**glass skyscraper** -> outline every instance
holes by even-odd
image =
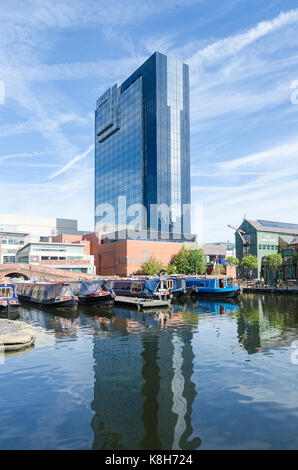
[[[190,165],[189,134],[189,66],[177,60],[156,52],[127,79],[119,86],[115,85],[107,90],[97,101],[95,116],[95,231],[103,231],[101,224],[105,221],[106,232],[113,230],[114,219],[108,217],[104,206],[114,208],[116,231],[134,223],[133,212],[142,204],[146,210],[139,226],[143,229],[149,228],[159,231],[179,232],[190,235]],[[167,218],[163,211],[165,207],[169,208]]]

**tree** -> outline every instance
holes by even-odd
[[[164,265],[153,257],[151,256],[148,261],[143,263],[141,266],[141,273],[143,274],[150,275],[154,275],[158,273],[163,269],[164,269]]]
[[[266,265],[273,270],[274,274],[274,279],[276,279],[276,275],[277,269],[278,268],[282,265],[283,259],[280,253],[277,254],[271,254],[266,256]]]
[[[228,258],[226,259],[229,264],[237,266],[239,265],[239,259],[232,256],[228,256],[230,257],[226,257]]]
[[[166,271],[168,275],[171,275],[176,273],[177,271],[176,266],[173,264],[169,263],[166,268]]]
[[[244,269],[249,271],[249,276],[252,277],[252,271],[258,268],[258,258],[252,255],[250,255],[243,258],[241,264]]]
[[[179,273],[183,273],[187,272],[188,268],[187,253],[185,246],[183,246],[177,254],[177,255],[174,256],[170,264],[172,264],[175,269],[176,267],[176,272]]]
[[[206,257],[204,251],[201,249],[195,248],[187,249],[184,245],[176,256],[172,260],[168,267],[169,270],[173,269],[173,272],[179,273],[192,274],[194,273],[201,274],[206,272]]]
[[[298,252],[294,254],[292,260],[292,262],[294,266],[298,266]]]
[[[212,274],[219,275],[223,274],[225,273],[225,269],[223,265],[217,264],[216,265]]]

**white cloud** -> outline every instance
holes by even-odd
[[[239,52],[244,48],[270,33],[288,25],[298,22],[298,9],[287,11],[286,13],[282,12],[276,17],[271,20],[261,22],[246,32],[232,36],[216,41],[198,52],[188,59],[188,63],[193,67],[201,66],[205,62],[214,62],[220,59],[224,59]]]
[[[76,163],[88,155],[94,148],[94,144],[92,144],[86,151],[76,156],[64,166],[64,167],[57,171],[53,173],[49,176],[49,179],[52,179],[63,173],[73,166]]]
[[[46,154],[48,152],[34,152],[32,153],[28,153],[10,154],[0,156],[0,162],[3,161],[4,161],[17,158],[28,158]]]
[[[283,161],[285,165],[279,169],[281,173],[286,167],[290,159],[297,161],[298,157],[298,141],[294,141],[296,142],[289,143],[271,148],[270,149],[259,152],[242,157],[219,163],[218,166],[221,170],[232,171],[240,167],[245,166],[246,169],[249,164],[255,166],[262,165],[266,165],[267,170],[272,163],[277,161],[279,163]]]

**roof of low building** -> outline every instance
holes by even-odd
[[[222,245],[206,244],[205,244],[201,246],[203,250],[206,255],[226,255],[226,246]]]
[[[282,222],[278,222],[262,220],[258,219],[259,220],[247,220],[256,230],[266,232],[271,232],[293,234],[298,235],[298,224],[288,223]]]

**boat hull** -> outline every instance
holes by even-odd
[[[2,305],[0,305],[0,313],[16,310],[20,307],[20,304],[18,303],[19,304]]]
[[[23,296],[19,296],[19,300],[24,303],[32,305],[39,307],[53,310],[56,309],[73,309],[77,308],[78,303],[75,299],[71,299],[62,301],[47,302],[43,302],[36,300]]]
[[[86,306],[89,305],[106,305],[110,306],[114,305],[115,297],[109,294],[110,295],[100,296],[87,296],[89,295],[83,296],[78,295],[79,303]]]
[[[189,288],[188,292],[192,295],[196,297],[228,298],[233,298],[237,297],[240,293],[240,289],[239,288],[235,289],[229,289],[225,288],[221,289],[217,289]]]

